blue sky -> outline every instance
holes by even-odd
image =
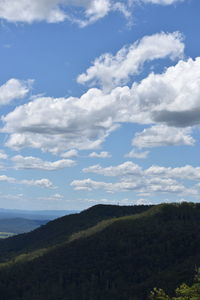
[[[182,201],[199,201],[200,182],[199,147],[200,99],[200,50],[199,35],[200,21],[199,17],[200,5],[199,0],[80,0],[6,0],[0,0],[0,110],[1,114],[0,149],[0,207],[5,208],[36,209],[83,209],[98,203],[117,203],[125,205]]]

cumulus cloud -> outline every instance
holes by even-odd
[[[129,46],[125,46],[114,55],[107,53],[102,55],[94,61],[93,65],[86,70],[86,72],[78,76],[77,81],[80,83],[84,83],[89,82],[93,85],[99,84],[108,90],[114,86],[117,86],[126,83],[131,75],[135,75],[139,73],[142,67],[145,62],[168,57],[172,59],[179,58],[183,55],[184,49],[184,45],[182,41],[182,37],[179,32],[175,32],[171,34],[162,33],[144,37],[139,41],[136,42]]]
[[[8,133],[8,137],[6,145],[15,149],[19,149],[27,147],[37,148],[55,153],[59,153],[71,149],[86,150],[99,148],[109,135],[123,123],[156,124],[160,123],[169,127],[191,127],[200,124],[200,107],[199,103],[200,91],[200,56],[195,59],[181,60],[174,66],[167,68],[162,74],[156,74],[152,73],[140,82],[134,84],[130,87],[126,86],[114,88],[109,94],[99,89],[95,88],[90,89],[79,98],[37,98],[26,104],[20,106],[1,118],[4,123],[3,132]],[[181,130],[171,129],[176,135],[175,143],[192,145],[194,141],[190,135],[189,130]],[[164,127],[152,127],[147,131],[148,133],[156,128],[161,128],[160,134],[164,135]],[[170,131],[167,127],[166,130]]]
[[[125,155],[125,157],[130,158],[142,159],[146,159],[148,157],[149,153],[149,151],[142,151],[144,152],[140,151],[140,152],[133,149],[133,150],[130,151],[130,152]]]
[[[170,5],[178,2],[182,2],[186,0],[140,0],[145,3],[149,3],[163,5]]]
[[[60,156],[63,158],[67,158],[78,157],[78,151],[74,149],[72,149],[68,151],[61,154]]]
[[[99,153],[94,152],[90,153],[89,156],[91,158],[104,158],[102,159],[106,158],[110,158],[111,156],[111,154],[105,151],[103,151]]]
[[[89,178],[88,179],[76,180],[72,181],[71,186],[77,191],[81,190],[90,191],[96,190],[101,189],[99,190],[104,190],[109,193],[123,192],[127,192],[134,191],[137,193],[145,192],[149,192],[150,194],[155,193],[161,193],[184,194],[188,193],[188,189],[182,184],[177,182],[176,180],[168,179],[158,179],[160,178],[152,179],[145,179],[141,180],[141,178],[136,180],[129,180],[124,179],[121,181],[114,183],[109,182],[95,181]]]
[[[41,201],[46,201],[59,202],[64,199],[64,196],[58,193],[48,196],[44,197],[42,197],[37,198]]]
[[[191,136],[190,134],[192,129],[182,128],[168,127],[164,125],[156,125],[152,127],[145,129],[141,132],[136,134],[133,140],[132,144],[137,147],[140,148],[147,148],[163,146],[167,146],[186,145],[190,145],[190,146],[194,145],[195,141]]]
[[[22,180],[16,183],[23,184],[33,186],[37,186],[47,188],[55,188],[52,182],[48,179],[42,178],[44,179],[34,180]]]
[[[185,165],[187,166],[173,168],[171,167],[152,166],[146,170],[145,171],[146,175],[151,176],[160,176],[170,178],[175,178],[191,180],[199,180],[200,178],[200,167],[194,167],[190,165]]]
[[[66,20],[76,23],[80,26],[83,27],[95,22],[100,19],[106,16],[110,11],[114,11],[118,10],[126,17],[130,17],[130,13],[127,8],[126,1],[125,3],[108,0],[33,0],[11,0],[3,1],[5,0],[0,0],[0,18],[5,20],[9,22],[20,22],[31,23],[35,22],[44,21],[50,23],[55,23],[62,22]]]
[[[135,85],[135,89],[138,99],[137,101],[142,115],[149,118],[153,122],[162,122],[169,126],[183,127],[193,126],[200,123],[200,117],[199,113],[200,109],[199,105],[200,85],[200,56],[195,59],[189,59],[186,61],[179,61],[177,65],[170,67],[162,74],[151,74],[140,83]]]
[[[6,175],[0,175],[0,182],[1,182],[15,183],[16,181],[16,179],[12,177],[10,177]]]
[[[102,91],[95,89],[91,89],[79,99],[77,98],[70,98],[66,99],[62,98],[57,99],[51,98],[39,98],[27,104],[20,106],[3,118],[3,121],[7,123],[4,129],[7,132],[13,132],[6,144],[17,149],[25,147],[39,148],[45,151],[49,151],[54,153],[61,152],[67,149],[75,148],[80,150],[85,149],[93,149],[98,148],[110,133],[118,127],[118,125],[114,124],[109,111],[105,109],[112,104],[109,101],[110,96],[104,95]]]
[[[117,166],[112,166],[104,168],[99,165],[100,164],[92,166],[85,168],[83,170],[84,173],[93,173],[102,175],[107,176],[117,176],[132,175],[136,176],[141,175],[141,172],[142,170],[140,166],[130,161],[128,161],[124,163]]]
[[[0,150],[0,160],[4,160],[8,158],[8,156],[5,152],[4,150]]]
[[[96,165],[83,169],[83,172],[90,173],[112,177],[118,177],[120,181],[114,182],[95,181],[89,178],[85,179],[72,181],[71,186],[76,190],[82,190],[91,191],[99,189],[110,193],[121,192],[128,192],[133,191],[139,196],[150,196],[162,194],[171,194],[183,197],[185,195],[198,198],[199,193],[198,192],[199,186],[194,182],[200,179],[200,167],[193,167],[189,165],[187,166],[174,168],[170,167],[152,166],[146,169],[142,169],[139,165],[134,164],[131,162],[126,162],[118,166],[101,167],[100,165]]]
[[[200,167],[195,167],[188,165],[181,167],[174,167],[176,168],[169,167],[165,167],[154,165],[146,169],[142,169],[139,165],[129,161],[124,162],[124,163],[114,166],[103,167],[98,164],[83,169],[82,171],[85,173],[92,173],[101,175],[106,176],[116,177],[131,178],[130,181],[134,177],[141,177],[142,179],[146,178],[152,182],[156,180],[161,180],[172,179],[174,180],[175,178],[193,180],[200,180]]]
[[[183,0],[137,0],[139,1],[131,0],[120,1],[110,0],[33,0],[0,0],[0,18],[9,22],[21,22],[30,24],[34,22],[39,22],[44,21],[50,23],[57,23],[66,21],[70,21],[73,23],[77,23],[80,27],[84,27],[97,21],[102,18],[103,18],[113,11],[118,11],[122,14],[129,19],[132,15],[132,10],[131,6],[136,3],[140,1],[144,3],[148,3],[164,5],[169,5],[178,2],[185,1]]]
[[[37,186],[47,188],[55,188],[53,184],[50,180],[45,178],[37,180],[18,180],[12,177],[10,177],[6,175],[0,175],[0,182],[4,182],[18,184],[28,185],[33,186]]]
[[[105,182],[95,181],[89,178],[88,179],[80,180],[74,180],[71,184],[72,187],[76,190],[84,190],[89,191],[101,189],[111,193],[122,191],[127,191],[136,190],[140,188],[141,187],[141,183],[139,182],[127,182],[109,183]]]
[[[25,81],[15,79],[11,79],[1,86],[0,87],[0,106],[9,104],[10,103],[14,100],[23,98],[27,95],[30,90],[33,83],[33,80],[29,80]]]
[[[26,157],[19,155],[12,157],[12,159],[11,159],[14,163],[14,168],[19,169],[36,169],[47,170],[49,171],[61,169],[74,166],[75,165],[75,161],[67,159],[60,160],[52,162],[48,161],[44,161],[41,159],[36,157],[30,156]]]

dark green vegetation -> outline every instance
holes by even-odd
[[[0,236],[1,238],[1,233],[6,233],[17,234],[31,231],[42,225],[46,224],[47,222],[48,221],[36,220],[31,220],[20,218],[15,218],[13,219],[0,219]]]
[[[171,295],[177,286],[184,282],[189,285],[194,275],[195,266],[200,266],[200,204],[167,204],[150,207],[146,206],[124,207],[99,205],[81,213],[68,216],[53,221],[30,233],[17,236],[0,241],[0,300],[113,300],[140,300],[147,299],[150,292],[155,286],[161,288]]]
[[[170,296],[166,294],[164,290],[156,288],[150,293],[149,299],[152,300],[199,300],[200,298],[200,270],[198,270],[194,280],[195,282],[190,286],[189,286],[186,284],[181,284],[175,291],[175,296],[170,297]]]

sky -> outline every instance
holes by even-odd
[[[199,16],[200,0],[5,0],[0,0],[0,204],[0,208],[37,209],[81,210],[96,204],[114,204],[125,205],[154,204],[166,202],[200,201],[200,70],[200,45],[199,36],[200,20]]]

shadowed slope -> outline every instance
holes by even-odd
[[[162,205],[156,206],[143,213],[131,216],[116,218],[102,222],[93,227],[73,235],[65,242],[50,249],[40,257],[27,261],[25,259],[8,267],[0,268],[0,279],[1,299],[12,300],[47,300],[86,300],[91,299],[98,300],[138,300],[147,299],[147,295],[154,286],[159,286],[170,292],[183,281],[190,282],[196,266],[200,265],[200,204],[182,204],[180,205]]]

